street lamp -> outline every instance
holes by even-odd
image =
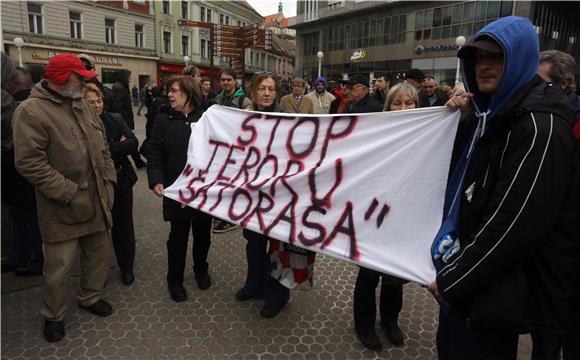
[[[466,42],[466,38],[463,36],[458,36],[455,41],[455,42],[458,47],[458,51],[464,46]],[[461,58],[457,57],[457,67],[456,71],[455,84],[458,84],[459,82],[460,70],[460,59]]]
[[[18,37],[17,37],[13,39],[13,42],[16,47],[17,47],[19,55],[19,66],[22,67],[23,65],[22,60],[22,56],[21,49],[24,45],[24,41],[22,38]]]
[[[185,57],[184,55],[184,59],[183,57],[185,63],[185,67],[186,65],[187,67],[190,60],[190,57],[186,55]]]
[[[318,59],[318,77],[322,76],[321,75],[321,66],[322,58],[324,57],[324,53],[322,51],[318,51],[316,55]]]

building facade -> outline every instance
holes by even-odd
[[[155,51],[153,14],[151,0],[139,0],[131,1],[6,1],[1,3],[1,21],[5,50],[10,57],[18,63],[21,56],[23,64],[47,63],[50,58],[58,53],[89,54],[95,59],[97,72],[101,81],[108,87],[115,83],[116,73],[119,69],[129,69],[132,73],[130,86],[136,85],[141,88],[145,83],[153,81],[157,78],[157,58]],[[14,44],[14,39],[18,37],[24,39],[24,45],[19,50]]]
[[[265,19],[244,1],[172,1],[164,0],[154,2],[155,24],[157,36],[157,54],[159,58],[159,81],[163,82],[168,76],[180,73],[187,62],[195,65],[201,70],[202,76],[208,76],[215,79],[220,68],[233,66],[231,60],[225,57],[214,57],[212,70],[210,30],[199,26],[199,23],[225,25],[239,27],[255,24],[263,26]],[[245,72],[248,77],[258,71],[272,71],[283,74],[287,77],[293,76],[293,53],[282,51],[275,44],[272,50],[256,49],[245,49]]]
[[[290,26],[297,30],[297,53],[302,61],[297,61],[296,73],[310,79],[316,76],[318,65],[317,52],[323,51],[322,74],[335,81],[355,73],[368,74],[372,80],[376,73],[389,72],[400,78],[409,68],[417,68],[434,75],[439,83],[454,84],[457,66],[457,36],[464,36],[467,40],[486,24],[504,16],[516,15],[530,18],[538,27],[542,49],[557,48],[570,53],[578,58],[578,27],[572,19],[567,20],[563,9],[553,10],[550,2],[474,1],[387,2],[381,1],[327,1],[308,0],[298,3],[296,22]],[[556,27],[562,28],[558,42],[550,41]],[[569,14],[579,12],[578,5],[567,2]],[[570,12],[570,6],[578,10]],[[540,26],[540,18],[545,22]]]

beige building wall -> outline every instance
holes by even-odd
[[[157,58],[155,54],[154,29],[153,15],[105,6],[93,1],[36,1],[32,2],[42,6],[42,18],[43,30],[42,34],[33,33],[29,32],[27,1],[2,1],[1,8],[1,19],[5,45],[12,59],[18,62],[18,51],[11,41],[16,37],[22,37],[25,42],[22,52],[24,63],[46,63],[51,56],[59,52],[86,53],[97,59],[97,70],[102,76],[102,68],[115,69],[120,69],[124,68],[133,71],[131,85],[139,85],[139,75],[150,75],[151,81],[155,81],[157,74]],[[71,38],[69,11],[81,12],[82,30],[82,39]],[[107,44],[105,37],[105,18],[115,19],[115,36],[116,40],[114,44]],[[135,48],[135,24],[143,25],[144,39],[143,48]]]

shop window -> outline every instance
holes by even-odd
[[[103,85],[110,89],[111,89],[113,85],[116,81],[118,76],[117,75],[121,69],[103,68],[102,67],[101,72],[102,72],[101,79]]]
[[[139,48],[143,48],[144,46],[144,25],[142,24],[135,24],[135,47]]]
[[[115,20],[113,19],[105,18],[105,42],[108,44],[115,44],[116,42],[116,35]]]
[[[29,30],[31,33],[44,34],[43,25],[43,6],[38,4],[27,2],[27,6],[29,25]]]
[[[70,11],[69,13],[70,27],[70,37],[74,39],[81,39],[83,38],[82,33],[82,24],[81,13],[77,12]]]

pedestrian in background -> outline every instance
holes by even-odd
[[[335,96],[330,93],[326,90],[328,86],[327,80],[324,77],[320,76],[314,81],[314,90],[305,96],[313,102],[313,114],[328,114],[330,109],[330,104],[335,100]]]
[[[208,272],[209,267],[207,259],[211,243],[211,234],[212,216],[163,196],[164,190],[176,180],[186,166],[188,145],[191,132],[191,124],[198,121],[202,113],[202,98],[199,84],[190,76],[179,75],[170,77],[166,83],[170,107],[161,107],[155,121],[150,142],[150,150],[149,165],[147,170],[150,189],[158,196],[163,198],[163,220],[170,222],[170,231],[167,243],[168,260],[167,285],[171,298],[178,303],[187,300],[187,291],[183,284],[189,235],[190,230],[193,237],[192,253],[193,257],[193,269],[198,288],[202,290],[209,289],[212,283],[211,277]]]
[[[309,114],[313,114],[313,105],[311,99],[307,97],[303,94],[306,88],[306,81],[300,78],[294,78],[292,81],[292,93],[287,95],[283,96],[280,103],[280,106],[283,112],[292,113]]]
[[[384,106],[388,92],[389,93],[392,81],[392,75],[388,73],[381,73],[378,74],[374,84],[375,90],[373,97],[379,103]]]
[[[369,81],[367,76],[360,74],[354,74],[349,80],[343,81],[344,85],[343,90],[345,92],[348,103],[347,107],[344,110],[345,113],[362,113],[379,112],[383,111],[383,106],[369,95]]]
[[[241,109],[246,108],[251,105],[251,101],[245,94],[244,90],[237,85],[235,71],[231,68],[225,68],[220,70],[218,76],[222,90],[215,98],[215,102],[219,105]],[[215,219],[213,230],[214,233],[224,233],[235,229],[238,225],[219,219]]]
[[[137,86],[135,85],[134,84],[131,90],[131,94],[133,99],[133,105],[135,106],[139,106],[139,90]]]
[[[138,146],[138,141],[134,134],[119,114],[103,111],[103,94],[95,84],[86,84],[83,97],[96,111],[104,125],[110,152],[114,162],[117,176],[117,182],[115,186],[115,195],[114,204],[112,209],[113,225],[111,232],[113,244],[122,281],[126,285],[131,285],[134,281],[135,237],[133,219],[133,187],[138,179],[136,174],[127,156],[134,152]]]
[[[39,225],[44,245],[45,258],[43,271],[46,294],[41,314],[45,317],[44,334],[46,340],[52,342],[61,340],[65,335],[64,318],[67,310],[70,272],[79,248],[81,255],[81,279],[78,297],[79,305],[98,316],[105,317],[113,313],[112,306],[101,297],[109,271],[112,244],[108,232],[112,225],[111,209],[114,201],[114,186],[116,182],[116,172],[104,136],[103,125],[96,113],[82,98],[82,91],[88,79],[95,77],[96,73],[86,70],[80,59],[71,54],[59,54],[50,59],[46,68],[46,79],[34,87],[29,98],[18,107],[14,115],[14,143],[16,168],[25,179],[35,187]]]
[[[110,111],[111,112],[120,114],[131,130],[135,130],[135,125],[132,104],[131,97],[129,89],[129,85],[131,77],[131,71],[124,69],[122,69],[117,72],[117,79],[113,87],[113,99]],[[140,169],[148,166],[142,158],[137,148],[131,155],[136,167]]]
[[[2,160],[2,201],[11,205],[12,217],[12,241],[8,253],[8,262],[14,269],[14,273],[18,276],[42,275],[43,260],[42,241],[38,224],[36,202],[34,188],[15,169],[13,148],[9,153],[9,157]],[[18,105],[29,97],[31,90],[32,82],[31,75],[26,68],[16,68],[11,78],[2,84],[4,89],[12,96]]]
[[[420,106],[421,107],[443,106],[449,100],[449,96],[437,86],[437,83],[432,75],[426,75],[421,85]]]

